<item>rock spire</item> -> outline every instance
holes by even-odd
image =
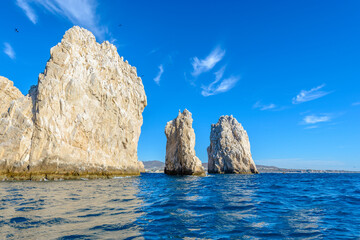
[[[201,162],[195,153],[195,133],[192,127],[192,123],[193,121],[191,113],[185,109],[182,114],[179,110],[178,117],[166,124],[165,130],[166,138],[167,136],[166,152],[165,173],[171,175],[204,175],[205,173],[204,169]]]
[[[212,124],[210,136],[210,145],[207,150],[208,154],[208,173],[238,173],[243,174],[254,173],[258,173],[256,166],[252,158],[249,139],[247,133],[239,122],[232,116],[221,116],[217,124]]]

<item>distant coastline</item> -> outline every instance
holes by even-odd
[[[273,166],[257,165],[256,166],[260,173],[360,173],[360,171],[335,170],[324,170],[304,169],[295,169],[281,168]],[[154,161],[143,161],[145,169],[145,172],[152,173],[163,173],[164,169],[165,163],[157,160],[152,160]],[[208,164],[206,163],[202,163],[203,167],[204,167],[206,172],[207,172]]]

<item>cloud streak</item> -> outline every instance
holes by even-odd
[[[276,105],[272,103],[268,104],[262,104],[261,101],[256,102],[253,106],[253,108],[258,109],[262,111],[274,109],[277,107]]]
[[[164,71],[163,66],[164,65],[159,65],[159,71],[157,75],[153,80],[155,81],[155,83],[159,85],[160,83],[161,77]]]
[[[5,42],[4,45],[4,53],[12,59],[15,59],[15,52],[12,47],[9,43]]]
[[[27,0],[17,0],[16,3],[25,13],[26,15],[33,24],[36,24],[37,22],[37,16],[34,11],[29,5]]]
[[[225,71],[225,66],[218,71],[214,73],[216,79],[207,86],[202,86],[202,90],[201,94],[205,97],[222,93],[226,92],[233,88],[236,84],[240,77],[234,76],[224,79],[222,79]]]
[[[315,115],[309,115],[304,117],[303,122],[305,124],[315,124],[324,122],[328,122],[331,121],[331,117],[328,115],[323,115],[319,116]]]
[[[212,69],[218,62],[222,60],[225,54],[225,50],[224,50],[219,47],[217,47],[204,59],[199,59],[198,57],[194,57],[192,60],[193,71],[192,74],[195,77],[199,76],[199,75]]]
[[[322,97],[327,95],[332,92],[328,92],[321,90],[324,86],[325,88],[325,84],[323,84],[321,85],[316,87],[309,90],[301,90],[301,91],[297,96],[292,99],[292,103],[295,104],[299,104],[305,102],[311,101]]]
[[[96,13],[97,4],[96,0],[35,0],[17,0],[17,4],[25,13],[29,20],[35,24],[37,23],[38,16],[36,14],[34,8],[32,8],[33,4],[41,7],[52,14],[65,18],[73,24],[81,26],[90,30],[101,40],[105,40],[105,34],[109,32],[106,27],[99,25],[99,17]]]

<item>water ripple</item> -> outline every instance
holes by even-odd
[[[177,177],[160,174],[144,174],[139,177],[118,178],[114,179],[48,182],[0,182],[0,239],[170,239],[319,239],[360,239],[360,174],[271,174],[249,175],[210,175],[206,177]]]

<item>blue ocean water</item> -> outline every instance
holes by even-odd
[[[0,239],[360,239],[360,174],[270,174],[248,175],[210,175],[206,177],[177,177],[149,173],[141,176],[103,180],[62,181],[52,182],[0,182]]]

